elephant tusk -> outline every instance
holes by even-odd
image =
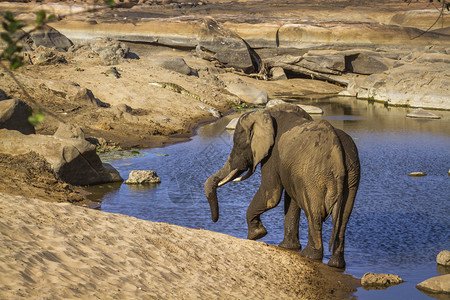
[[[231,180],[232,180],[234,176],[235,176],[238,171],[238,169],[235,169],[233,170],[222,180],[218,183],[218,187],[219,187],[227,183]]]
[[[236,178],[232,181],[236,182],[239,182],[243,180],[243,179],[242,175],[241,177]]]

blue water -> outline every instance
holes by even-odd
[[[440,275],[436,266],[435,257],[441,250],[450,249],[449,229],[450,221],[450,178],[448,174],[450,166],[450,112],[434,112],[443,117],[438,120],[418,120],[404,117],[411,110],[404,108],[387,108],[378,104],[369,104],[365,101],[348,98],[335,98],[331,99],[304,100],[300,103],[317,105],[325,111],[324,115],[312,117],[316,119],[327,119],[335,126],[344,130],[353,137],[359,150],[362,172],[361,182],[354,208],[346,233],[346,256],[347,268],[345,272],[359,278],[366,272],[397,274],[407,282],[384,290],[366,290],[359,288],[355,295],[361,299],[432,299],[415,288],[416,284],[431,277]],[[246,209],[259,186],[260,170],[245,182],[232,182],[219,189],[220,220],[216,223],[211,222],[209,206],[203,193],[203,185],[206,179],[223,165],[232,147],[232,133],[223,128],[234,115],[214,123],[202,126],[191,141],[162,148],[142,151],[145,156],[111,162],[125,179],[132,169],[154,169],[162,179],[161,185],[146,187],[134,187],[123,184],[97,187],[103,201],[101,207],[104,211],[124,214],[147,220],[170,223],[191,228],[200,228],[224,233],[246,239],[247,229],[245,218]],[[262,241],[271,244],[278,244],[283,239],[283,205],[281,204],[261,217],[269,233]],[[306,219],[301,218],[301,244],[306,246],[307,232]],[[331,230],[330,219],[324,225],[324,241],[328,241]],[[426,172],[426,177],[409,177],[408,174],[415,171]],[[325,252],[324,263],[330,257],[330,253]]]

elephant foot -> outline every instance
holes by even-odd
[[[257,240],[263,238],[267,233],[267,232],[266,228],[262,225],[261,225],[253,229],[248,228],[250,229],[248,231],[248,235],[247,239],[252,240]]]
[[[303,256],[313,260],[322,261],[323,257],[323,250],[314,249],[314,248],[308,245],[299,253]]]
[[[333,254],[329,261],[328,262],[328,266],[336,268],[343,269],[345,268],[345,264],[344,255],[343,253],[338,253],[340,254]]]
[[[287,241],[285,238],[278,246],[286,249],[295,250],[297,251],[301,249],[301,245],[299,241]]]

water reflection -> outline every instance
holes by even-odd
[[[416,284],[430,277],[439,275],[436,268],[435,257],[441,250],[450,249],[449,235],[450,213],[449,199],[450,179],[447,173],[450,166],[450,112],[440,111],[434,112],[442,117],[438,120],[409,119],[405,115],[412,110],[405,108],[387,108],[380,104],[369,104],[365,101],[346,98],[301,100],[301,104],[316,105],[324,110],[324,115],[313,115],[314,119],[327,119],[335,126],[344,130],[354,138],[359,150],[362,169],[362,178],[353,213],[348,225],[346,247],[347,272],[360,278],[365,272],[388,273],[397,274],[408,282],[384,291],[371,291],[359,290],[356,295],[364,299],[395,298],[422,299],[427,297],[414,288]],[[201,228],[225,233],[245,239],[247,231],[245,212],[260,183],[259,170],[245,182],[228,184],[219,189],[220,220],[216,223],[211,222],[209,207],[203,192],[203,182],[223,165],[232,147],[232,132],[224,130],[225,125],[235,116],[231,115],[213,124],[202,126],[195,137],[190,142],[144,151],[147,156],[112,162],[125,179],[132,169],[154,169],[162,179],[161,185],[143,189],[123,185],[119,188],[109,189],[103,197],[102,210],[129,215],[143,219],[170,223],[193,228]],[[283,237],[283,206],[279,206],[261,216],[269,232],[263,241],[277,245]],[[301,243],[306,246],[306,220],[302,217],[301,230]],[[328,240],[331,230],[331,224],[329,219],[324,226],[324,241]],[[427,177],[414,178],[407,175],[414,171],[427,172]],[[158,151],[169,156],[157,156]],[[325,263],[331,253],[326,253]]]

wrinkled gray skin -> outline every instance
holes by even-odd
[[[344,192],[343,201],[341,209],[333,212],[341,213],[340,220],[339,229],[336,233],[336,237],[333,246],[335,255],[329,260],[328,264],[335,267],[341,268],[345,267],[344,253],[345,231],[350,215],[352,211],[358,188],[360,179],[360,165],[357,147],[351,137],[343,131],[339,129],[335,129],[341,143],[344,153],[344,159],[346,171],[346,176],[344,182]],[[297,250],[301,249],[301,245],[299,239],[299,225],[301,209],[291,198],[285,190],[285,219],[284,224],[285,232],[283,241],[278,245],[281,247]],[[333,214],[333,219],[336,217]]]
[[[326,121],[313,121],[311,117],[299,107],[287,104],[281,104],[265,110],[247,113],[241,116],[236,127],[233,139],[234,144],[230,154],[223,167],[205,181],[205,192],[211,208],[212,220],[216,222],[219,216],[217,193],[217,187],[233,180],[241,181],[246,179],[252,175],[257,165],[261,162],[261,184],[247,210],[248,238],[255,240],[264,237],[267,232],[260,219],[261,214],[279,204],[284,189],[289,203],[286,207],[285,228],[287,228],[282,246],[299,249],[298,232],[300,208],[304,210],[309,226],[308,244],[300,254],[312,259],[323,260],[322,224],[331,214],[333,219],[333,230],[330,240],[330,249],[333,245],[332,257],[329,262],[330,266],[341,268],[345,266],[343,251],[345,226],[353,206],[353,200],[346,201],[349,191],[345,191],[347,176],[345,155],[340,138],[347,137],[335,129]],[[244,176],[240,177],[244,172],[248,172]]]

